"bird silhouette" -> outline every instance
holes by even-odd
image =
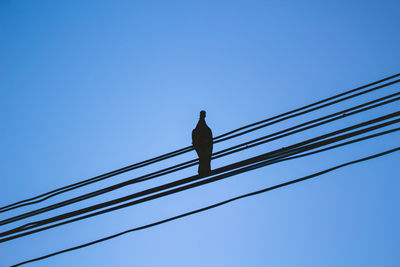
[[[199,158],[199,164],[198,171],[199,175],[203,176],[208,175],[211,171],[211,158],[213,146],[213,141],[212,132],[205,122],[206,113],[203,109],[200,113],[200,118],[195,128],[192,132],[192,142],[193,146],[197,153]]]

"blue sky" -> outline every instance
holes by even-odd
[[[215,135],[292,109],[399,72],[399,18],[400,6],[398,1],[32,1],[2,1],[0,21],[0,68],[0,200],[1,206],[189,145],[201,108],[207,111],[207,122]],[[300,266],[399,266],[398,252],[399,224],[398,164],[400,157],[398,153],[327,174],[317,179],[247,199],[213,210],[36,263],[29,266],[272,266],[277,267]],[[112,234],[321,170],[351,160],[399,146],[398,133],[310,157],[263,168],[182,193],[15,240],[0,245],[0,265],[5,266]],[[397,110],[396,103],[213,162],[213,168]],[[265,129],[226,144],[216,145],[215,150],[270,133],[275,130],[397,91],[400,86],[394,86],[346,103]],[[197,171],[193,168],[142,184],[133,185],[70,207],[66,207],[35,218],[41,218],[129,194],[147,187],[191,175]],[[193,153],[128,173],[54,199],[47,204],[116,183],[197,156]],[[21,209],[0,215],[4,218],[29,210]]]

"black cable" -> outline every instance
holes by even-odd
[[[377,84],[397,77],[400,76],[400,73],[393,75],[383,79],[352,89],[342,93],[313,103],[296,109],[290,111],[273,117],[250,124],[231,131],[221,135],[215,138],[221,138],[231,134],[250,127],[278,118],[284,116],[291,114],[310,107],[323,103],[336,98],[339,97],[346,95]]]
[[[193,182],[202,178],[197,176],[193,176],[153,188],[142,191],[128,196],[96,205],[43,220],[27,224],[17,228],[1,233],[0,236],[4,236],[27,230],[84,213],[121,202],[167,189],[190,182],[194,183],[186,185],[137,200],[90,214],[56,224],[9,237],[0,239],[0,243],[23,236],[51,228],[71,222],[98,215],[111,211],[140,203],[178,192],[201,185],[219,180],[245,171],[282,161],[285,157],[321,146],[342,140],[396,123],[400,122],[400,119],[397,119],[367,128],[325,140],[299,148],[294,147],[298,144],[280,150],[280,157],[271,159],[271,154],[277,151],[275,151],[260,155],[246,160],[217,169],[218,173],[231,171],[202,181]],[[300,143],[306,144],[309,143],[309,140]],[[243,167],[243,169],[233,170],[231,169]],[[331,133],[324,136],[332,136],[334,133]],[[313,140],[321,139],[318,137]],[[354,126],[347,128],[354,128]],[[341,130],[335,132],[344,131]]]
[[[222,139],[219,139],[217,142],[223,141],[242,135],[262,128],[288,119],[291,118],[311,112],[340,102],[345,100],[365,94],[376,90],[396,83],[400,81],[400,79],[388,83],[383,85],[378,86],[358,93],[330,102],[310,109],[291,115],[265,124],[263,124],[254,128],[239,133]],[[269,119],[265,120],[263,121],[268,121]]]
[[[348,113],[348,112],[371,104],[400,94],[400,93],[396,93],[391,95],[387,96],[350,108],[341,111],[306,122],[262,137],[225,149],[216,153],[216,155],[213,159],[233,153],[256,146],[284,137],[300,132],[343,118],[374,108],[400,100],[400,98],[394,98],[381,103],[377,104],[367,107]],[[307,127],[299,128],[309,124],[313,124]],[[230,153],[223,153],[227,151]]]
[[[45,224],[52,222],[56,220],[60,220],[105,207],[145,195],[153,193],[190,182],[202,178],[197,176],[191,176],[193,177],[186,178],[163,185],[149,189],[117,199],[102,203],[76,211],[71,212],[33,223],[29,223],[6,232],[0,233],[0,237],[14,232],[17,230],[21,231],[29,229]],[[299,149],[299,145],[297,144],[289,147],[271,152],[255,157],[233,164],[215,170],[213,174],[221,173],[222,172],[247,165],[259,162],[261,160],[269,159],[273,156],[280,156],[293,150],[294,149]],[[319,146],[320,143],[328,144],[330,142],[335,142],[355,135],[360,134],[393,124],[399,122],[400,119],[384,123],[337,137],[321,141],[308,146]],[[310,141],[305,141],[299,144],[304,145],[311,143]],[[313,141],[317,140],[321,140],[321,138],[314,138]],[[327,135],[332,137],[332,134]],[[114,211],[114,208],[109,209]],[[102,214],[104,211],[100,211]],[[115,208],[121,207],[119,206]]]
[[[214,154],[213,159],[221,157],[256,146],[302,131],[339,119],[344,118],[343,114],[349,116],[373,108],[396,101],[400,100],[400,97],[389,99],[400,94],[399,92],[374,100],[325,116],[318,118],[284,130],[253,140],[225,149]],[[89,193],[45,207],[19,215],[0,221],[0,225],[4,225],[13,222],[26,218],[74,203],[102,194],[118,189],[125,186],[157,177],[196,165],[198,160],[195,159],[155,172],[114,185]],[[294,131],[292,131],[286,134],[281,134],[291,130],[332,117],[334,118]],[[387,99],[389,100],[369,107],[367,106]],[[355,110],[361,107],[366,107],[362,109]],[[354,112],[347,113],[352,110]],[[275,138],[269,138],[275,136]]]
[[[188,216],[221,206],[240,199],[256,195],[270,191],[290,185],[310,179],[333,171],[344,167],[386,155],[393,153],[400,150],[400,147],[399,147],[356,160],[341,164],[322,171],[293,180],[273,186],[242,195],[220,202],[195,210],[149,224],[131,229],[109,236],[77,246],[66,249],[52,253],[36,258],[15,264],[11,267],[17,267],[29,263],[42,260],[53,256],[68,252],[89,246],[98,243],[123,235],[132,232],[149,228]]]
[[[52,197],[71,190],[105,179],[128,171],[146,166],[168,158],[183,154],[192,150],[191,147],[185,147],[185,148],[174,151],[154,158],[137,163],[107,173],[82,181],[66,186],[44,193],[40,195],[11,204],[0,208],[0,213],[28,205],[38,203]]]
[[[291,159],[305,156],[306,154],[302,154],[302,155],[294,157],[285,157],[287,158],[282,157],[278,160],[276,160],[273,162],[262,162],[254,165],[248,166],[247,167],[240,170],[235,171],[228,174],[221,178],[224,178],[247,171],[265,166],[270,164],[279,162]],[[327,150],[332,149],[336,147],[345,145],[347,144],[356,142],[370,138],[381,135],[400,130],[400,128],[396,128],[388,131],[368,136],[347,142],[343,143],[323,149],[319,150],[309,153],[307,153],[307,155],[312,154],[318,153]],[[12,239],[29,234],[33,233],[31,232],[36,232],[44,230],[57,226],[74,221],[86,218],[92,216],[97,215],[99,214],[91,214],[93,215],[82,216],[82,217],[71,220],[47,227],[32,231],[28,233],[23,233],[22,235],[11,237],[10,239],[6,238],[7,240],[4,241],[6,241]],[[158,196],[153,196],[138,200],[135,204],[150,200],[156,198],[160,197],[160,195],[156,195]],[[167,192],[167,194],[162,193],[162,197],[163,196],[171,193]],[[179,191],[183,191],[179,189],[174,191],[176,192]],[[1,243],[3,240],[0,240]]]
[[[128,171],[142,167],[176,156],[180,155],[193,150],[193,146],[189,146],[148,160],[147,160],[110,172],[66,186],[44,193],[40,195],[11,204],[1,207],[0,208],[0,213],[3,212],[20,207],[37,203],[45,200],[49,198],[68,191],[105,179]],[[396,80],[348,97],[343,99],[314,108],[304,112],[287,117],[271,123],[260,126],[248,131],[228,137],[227,136],[247,128],[279,118],[283,117],[301,110],[309,108],[339,97],[368,87],[394,78],[400,76],[400,73],[377,81],[342,93],[293,110],[267,119],[244,126],[214,138],[215,143],[224,141],[267,126],[284,120],[310,112],[323,107],[337,103],[341,101],[385,87],[399,82],[400,80]]]

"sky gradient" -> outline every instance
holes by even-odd
[[[400,5],[398,1],[113,1],[15,1],[1,0],[0,21],[0,207],[8,204],[190,145],[192,129],[196,126],[200,110],[207,110],[206,122],[216,136],[246,124],[261,120],[397,73],[400,69],[399,49],[400,45],[399,23]],[[239,201],[213,210],[48,259],[26,266],[193,266],[354,267],[400,266],[398,254],[400,186],[398,166],[400,157],[398,153],[342,169],[313,180]],[[0,266],[5,266],[73,246],[256,190],[395,147],[400,145],[399,133],[383,137],[305,158],[266,167],[181,193],[0,244]],[[318,128],[285,138],[212,162],[214,168],[398,110],[398,102]],[[314,118],[398,91],[397,85],[306,116],[263,129],[225,144],[216,145],[214,151]],[[196,174],[197,166],[155,180],[130,186],[105,195],[35,217],[37,219],[133,193],[141,189]],[[124,174],[50,200],[42,205],[56,202],[196,157],[192,152],[179,157]],[[24,208],[0,215],[0,220],[30,210]]]

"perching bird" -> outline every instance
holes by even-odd
[[[205,122],[206,113],[203,109],[200,113],[200,118],[195,128],[192,132],[192,143],[199,157],[199,164],[198,173],[203,176],[208,175],[211,171],[211,167],[210,165],[213,146],[212,136],[212,132]]]

